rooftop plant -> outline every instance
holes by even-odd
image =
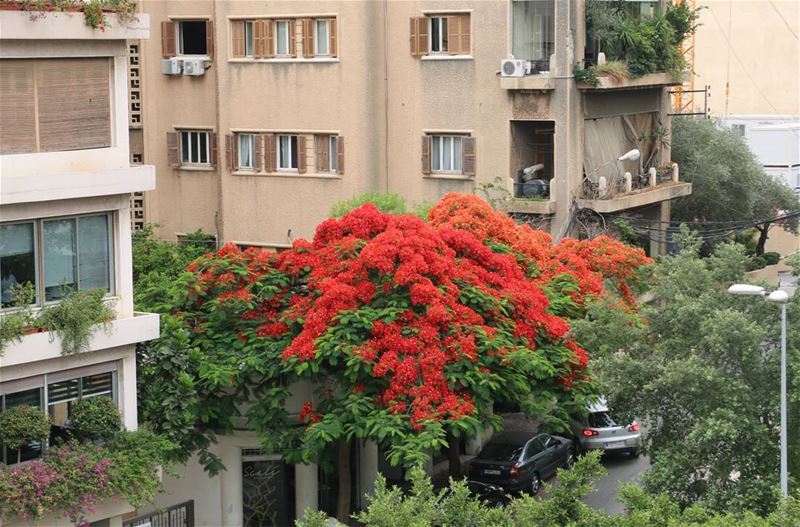
[[[115,310],[104,301],[105,291],[98,289],[91,290],[68,291],[64,299],[58,303],[46,306],[40,313],[37,322],[38,326],[48,329],[53,337],[58,336],[61,340],[63,355],[75,354],[88,350],[91,337],[98,328],[98,324],[106,324],[115,317]]]
[[[15,284],[10,287],[10,295],[12,299],[12,306],[15,310],[5,314],[0,319],[0,356],[2,356],[4,351],[8,344],[14,341],[19,341],[25,333],[26,328],[31,327],[34,322],[34,318],[31,307],[35,300],[35,291],[33,285],[29,282],[21,284]]]
[[[129,0],[5,0],[0,0],[0,7],[19,9],[30,13],[32,21],[42,18],[49,12],[74,12],[79,11],[83,12],[86,25],[104,31],[108,22],[107,13],[117,13],[123,21],[133,18],[135,11],[135,0]]]

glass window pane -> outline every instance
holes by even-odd
[[[26,405],[38,408],[41,408],[41,388],[34,388],[34,389],[17,392],[5,395],[5,409],[9,409],[21,405]]]
[[[442,137],[442,171],[452,171],[452,137],[447,137]]]
[[[431,38],[431,51],[436,52],[440,51],[440,42],[439,44],[440,33],[439,18],[433,17],[431,20]]]
[[[9,225],[0,225],[0,285],[2,293],[2,307],[13,305],[14,301],[10,291],[11,286],[27,282],[35,284],[36,280],[36,262],[34,250],[34,223],[28,223]]]
[[[45,301],[56,300],[63,297],[66,289],[77,289],[77,260],[75,219],[63,219],[58,220],[45,221],[43,226],[44,236],[44,265],[45,287]]]
[[[461,162],[462,158],[462,137],[454,137],[453,140],[453,150],[454,154],[453,163],[453,170],[456,172],[462,172],[462,166]]]
[[[338,169],[338,159],[337,136],[329,136],[329,154],[328,158],[329,160],[329,170],[332,172],[336,172]]]
[[[513,0],[512,17],[512,54],[517,58],[537,61],[536,67],[538,71],[544,71],[549,69],[549,57],[553,53],[554,29],[554,2],[550,0]]]
[[[99,395],[112,395],[112,372],[105,373],[84,377],[81,380],[82,384],[81,389],[81,397],[84,398]]]
[[[79,289],[93,289],[97,288],[110,291],[110,262],[109,231],[108,216],[99,216],[83,217],[78,219],[79,261]]]
[[[289,137],[282,134],[279,138],[278,151],[279,159],[278,168],[289,168],[288,164],[289,154]]]
[[[190,132],[180,132],[181,140],[181,157],[182,163],[190,163]]]
[[[448,50],[448,43],[447,18],[443,16],[440,20],[441,28],[440,26],[441,42],[440,51],[444,52]]]
[[[328,21],[324,20],[318,20],[316,23],[316,37],[315,41],[317,47],[316,54],[321,55],[326,55],[329,53],[328,48],[329,43],[328,30]]]
[[[245,56],[253,56],[253,23],[249,21],[245,23]]]
[[[48,384],[48,404],[51,405],[60,402],[78,399],[79,390],[78,392],[79,379],[71,379],[69,380]]]
[[[205,164],[209,163],[208,152],[208,140],[209,136],[208,133],[200,132],[196,134],[198,138],[199,150],[198,163]]]
[[[253,158],[254,136],[249,134],[239,134],[238,138],[239,138],[238,146],[239,150],[239,168],[253,168]]]
[[[289,30],[287,21],[279,21],[276,23],[277,29],[277,46],[276,53],[279,55],[288,55],[289,51]]]
[[[440,145],[441,136],[432,136],[431,140],[432,148],[432,170],[436,171],[441,169],[441,143]]]
[[[292,135],[294,136],[290,136],[290,147],[291,161],[290,168],[295,169],[297,168],[297,136]]]

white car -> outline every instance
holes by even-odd
[[[639,424],[635,421],[627,425],[620,425],[612,418],[606,400],[602,399],[590,405],[586,416],[581,418],[573,418],[572,423],[572,430],[575,440],[581,451],[602,450],[608,452],[627,452],[633,457],[639,457],[641,443],[641,434],[639,430]]]

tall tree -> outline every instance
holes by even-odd
[[[692,194],[673,201],[671,218],[676,221],[727,221],[760,220],[776,217],[781,210],[800,211],[800,202],[787,185],[765,173],[744,139],[731,130],[712,120],[688,118],[673,118],[672,147],[672,157],[680,166],[682,180],[693,183]],[[756,248],[756,255],[763,254],[769,230],[776,223],[768,222],[758,226],[759,238]],[[777,222],[781,227],[790,232],[798,233],[798,217]]]

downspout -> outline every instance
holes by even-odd
[[[220,146],[220,142],[224,139],[224,135],[221,126],[220,70],[222,62],[218,52],[215,52],[215,60],[212,66],[214,70],[215,108],[215,114],[217,146],[217,164],[216,168],[217,182],[217,209],[214,220],[217,233],[217,245],[221,246],[224,240],[223,187],[223,168],[225,164],[222,160],[223,156],[223,150]],[[212,12],[212,19],[214,31],[214,46],[215,50],[221,50],[222,47],[218,45],[217,39],[220,32],[217,21],[220,17],[217,16],[217,9],[219,9],[220,3],[214,1],[214,8]]]

